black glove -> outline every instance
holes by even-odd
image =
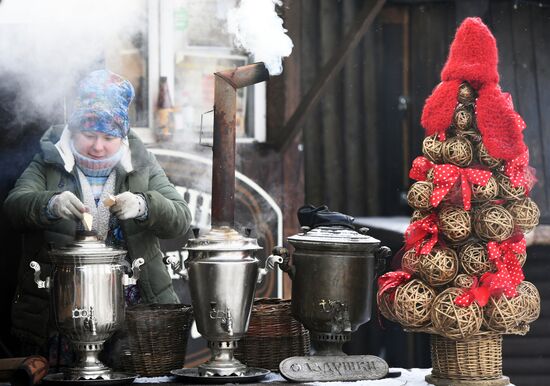
[[[322,225],[341,225],[355,228],[355,223],[353,225],[354,217],[337,212],[330,211],[327,206],[323,206],[315,207],[311,205],[305,205],[298,209],[298,219],[301,226],[306,226],[312,228]]]

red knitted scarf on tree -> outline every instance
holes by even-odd
[[[478,18],[467,18],[458,29],[450,48],[450,52],[446,63],[441,73],[441,82],[427,99],[422,114],[421,123],[429,136],[437,133],[444,138],[446,130],[451,126],[452,119],[456,104],[456,99],[459,87],[462,82],[466,81],[477,91],[476,112],[477,125],[482,135],[483,143],[492,157],[509,161],[524,153],[527,148],[523,141],[523,131],[525,124],[521,117],[514,109],[510,94],[502,92],[498,83],[499,77],[497,68],[498,60],[498,53],[495,39],[485,24]]]

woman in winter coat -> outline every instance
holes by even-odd
[[[52,241],[59,246],[74,240],[77,229],[82,227],[83,212],[93,214],[93,229],[107,245],[127,249],[130,262],[142,256],[146,262],[141,268],[139,284],[132,292],[133,302],[138,298],[143,302],[172,303],[179,302],[168,273],[162,261],[158,238],[175,238],[187,232],[191,221],[191,214],[184,200],[169,181],[155,158],[129,128],[128,107],[134,96],[134,90],[130,82],[109,71],[99,70],[91,73],[80,82],[76,107],[67,126],[52,126],[43,136],[40,143],[41,149],[18,180],[4,203],[4,210],[14,227],[24,231],[23,256],[19,269],[18,287],[12,308],[12,330],[25,343],[42,348],[48,336],[49,300],[48,292],[37,288],[28,262],[36,259],[41,265],[46,276],[50,268],[45,247]],[[110,195],[116,196],[116,204],[108,209],[102,201]]]

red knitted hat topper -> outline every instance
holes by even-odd
[[[452,118],[457,102],[457,96],[459,87],[462,82],[467,81],[477,92],[478,96],[476,102],[476,120],[485,146],[491,156],[509,161],[523,154],[527,149],[523,141],[522,131],[525,127],[525,123],[520,116],[514,109],[510,94],[502,92],[498,84],[499,78],[497,67],[498,61],[498,54],[495,38],[480,18],[466,18],[457,30],[455,37],[450,47],[449,56],[441,74],[441,82],[427,99],[422,113],[421,122],[428,136],[437,133],[444,138],[446,130],[451,126]]]

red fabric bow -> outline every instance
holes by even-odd
[[[461,186],[464,209],[469,211],[471,207],[471,184],[485,186],[492,174],[490,171],[472,168],[463,168],[450,164],[444,164],[442,165],[435,165],[434,170],[434,188],[430,202],[432,206],[437,207],[439,204],[455,184],[460,177],[461,181]]]
[[[423,156],[417,156],[413,162],[409,173],[409,177],[417,181],[427,181],[427,175],[428,171],[434,167],[434,163],[430,161],[430,160]]]
[[[491,242],[487,243],[489,259],[496,265],[497,269],[496,273],[487,273],[483,275],[481,279],[484,286],[488,288],[491,295],[499,296],[503,293],[508,299],[517,295],[516,288],[519,284],[525,278],[521,266],[516,255],[526,253],[526,241],[522,234],[511,238],[501,243]]]
[[[482,307],[486,305],[490,296],[488,288],[479,285],[478,279],[474,276],[473,278],[474,282],[469,289],[465,289],[463,294],[456,297],[454,301],[457,305],[462,307],[466,307],[470,305],[475,301]]]
[[[437,217],[435,214],[431,214],[410,224],[405,232],[405,249],[408,250],[414,248],[416,253],[422,255],[430,253],[433,247],[438,241],[438,234]],[[430,240],[425,243],[423,243],[427,235],[431,235]]]
[[[399,286],[407,282],[411,277],[409,273],[402,271],[396,271],[392,272],[389,272],[383,275],[378,278],[378,295],[377,293],[378,301],[380,302],[382,295],[386,292],[393,290]],[[390,293],[390,300],[394,301],[393,300],[394,292]]]
[[[519,156],[511,160],[506,162],[504,173],[509,177],[513,187],[523,186],[527,194],[528,194],[533,186],[536,182],[536,178],[534,174],[534,168],[529,167],[529,154],[527,150]]]

